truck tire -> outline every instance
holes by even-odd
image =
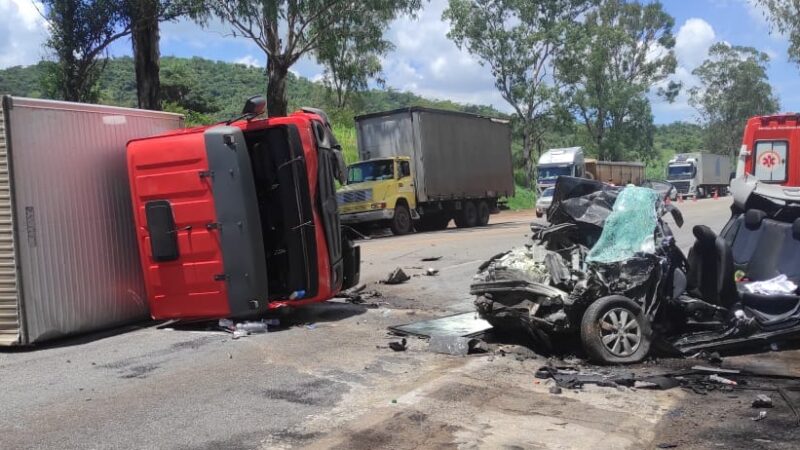
[[[477,208],[474,202],[470,201],[464,202],[461,210],[457,212],[454,219],[457,227],[462,228],[468,228],[473,227],[477,224],[478,220],[478,213]]]
[[[581,323],[581,340],[584,350],[592,361],[603,364],[625,364],[638,362],[645,358],[649,352],[651,341],[651,329],[649,321],[636,303],[626,297],[618,295],[611,295],[597,300],[588,307],[583,316]]]
[[[410,233],[412,230],[412,221],[410,212],[407,206],[403,204],[396,204],[394,211],[394,216],[390,223],[390,229],[394,235],[404,235]]]
[[[478,217],[477,224],[479,226],[484,226],[488,225],[490,219],[490,215],[491,211],[488,202],[483,200],[478,203],[477,209],[477,213]]]

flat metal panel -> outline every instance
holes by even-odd
[[[20,309],[18,291],[18,280],[15,245],[13,237],[14,233],[14,220],[12,211],[11,188],[6,127],[6,116],[3,105],[0,103],[0,345],[5,346],[19,343],[22,339],[22,331],[20,325]]]
[[[19,224],[16,239],[22,284],[23,325],[26,331],[26,343],[104,328],[147,317],[145,290],[139,263],[126,167],[125,147],[129,140],[156,134],[183,126],[180,115],[131,109],[31,99],[14,98],[9,110],[15,217]]]
[[[484,117],[421,109],[414,113],[415,120],[418,124],[421,147],[425,193],[428,200],[442,200],[456,198],[475,198],[514,195],[513,172],[510,146],[511,140],[511,131],[508,123]]]

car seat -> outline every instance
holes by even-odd
[[[696,240],[689,252],[688,259],[688,272],[687,276],[690,294],[712,304],[727,308],[737,302],[738,298],[734,276],[733,258],[731,249],[727,242],[705,225],[696,225],[693,230]]]

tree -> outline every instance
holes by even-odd
[[[187,4],[181,0],[125,0],[124,12],[130,28],[137,87],[137,103],[139,108],[154,110],[161,110],[160,74],[160,22],[173,20],[185,14],[188,10]]]
[[[690,89],[690,104],[697,109],[705,128],[705,146],[709,151],[734,156],[739,146],[746,121],[749,117],[774,113],[779,109],[779,102],[773,94],[765,69],[770,59],[766,54],[750,47],[733,46],[723,43],[716,43],[709,49],[709,58],[692,72],[700,80],[700,86]]]
[[[118,39],[127,35],[130,31],[129,25],[125,22],[120,0],[43,0],[44,16],[50,27],[50,36],[45,44],[53,51],[57,59],[56,64],[51,66],[44,83],[50,97],[79,102],[96,102],[98,95],[96,84],[106,62],[102,57],[108,46]]]
[[[604,0],[599,7],[587,13],[581,27],[572,29],[568,35],[565,50],[558,59],[559,75],[567,87],[566,93],[570,110],[583,125],[589,138],[590,148],[601,160],[637,157],[647,160],[653,157],[653,130],[651,109],[646,95],[650,88],[675,71],[676,61],[673,51],[675,40],[671,33],[675,21],[658,2],[645,4],[623,0]],[[673,99],[679,86],[673,83],[663,93],[669,99]]]
[[[200,7],[193,10],[192,15],[203,24],[213,14],[233,26],[234,33],[252,40],[267,55],[267,91],[268,113],[273,116],[287,115],[286,83],[289,70],[301,57],[312,55],[324,45],[348,36],[347,29],[343,24],[356,23],[362,18],[380,12],[385,20],[380,25],[383,30],[388,22],[402,12],[413,12],[421,6],[420,0],[373,0],[369,1],[349,0],[198,0]]]
[[[323,39],[316,52],[318,61],[324,65],[325,71],[323,82],[331,93],[335,96],[335,105],[340,109],[344,107],[352,93],[365,90],[370,79],[376,79],[379,85],[383,86],[384,80],[379,78],[382,69],[380,58],[393,49],[393,45],[383,38],[383,27],[393,17],[393,12],[384,10],[367,11],[363,16],[352,16],[344,19],[331,28],[327,39]]]
[[[549,125],[558,120],[559,87],[553,82],[559,78],[554,75],[553,59],[561,47],[565,31],[573,24],[573,20],[593,2],[588,1],[568,0],[544,0],[540,1],[516,0],[451,0],[442,18],[450,21],[451,27],[448,37],[461,48],[465,48],[473,55],[479,58],[481,64],[489,66],[495,79],[495,85],[503,98],[514,110],[514,118],[523,136],[522,161],[529,186],[534,176],[534,147],[540,154],[543,144],[543,137]]]
[[[756,4],[761,5],[764,9],[765,15],[771,25],[781,33],[788,34],[789,40],[788,54],[790,60],[800,65],[800,1],[796,0],[755,0]]]

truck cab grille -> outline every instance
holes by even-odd
[[[372,200],[372,189],[365,189],[363,190],[341,192],[337,194],[337,202],[340,204],[352,203],[370,201]]]
[[[673,185],[676,189],[679,194],[687,194],[689,191],[690,186],[690,182],[688,181],[673,181],[672,183]]]

